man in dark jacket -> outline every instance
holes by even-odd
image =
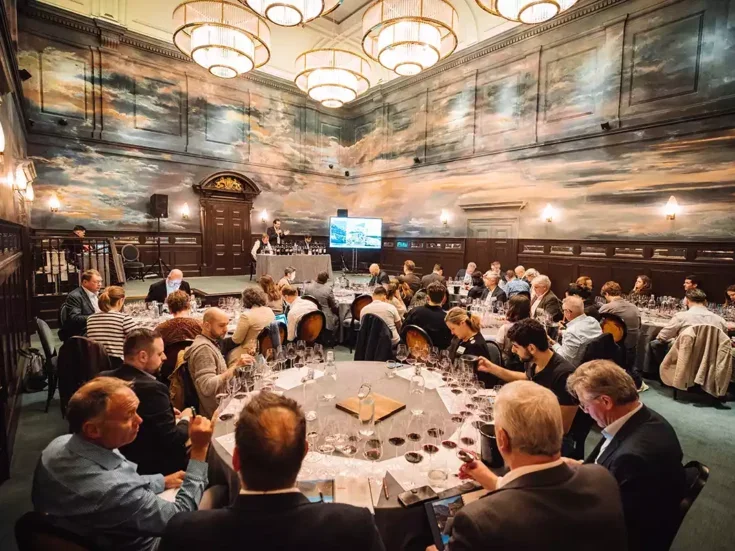
[[[489,304],[491,298],[495,298],[496,303],[505,303],[507,300],[507,294],[499,287],[500,275],[494,272],[487,272],[483,277],[483,281],[485,286],[485,290],[481,298],[485,303]]]
[[[399,282],[408,284],[408,285],[415,294],[421,287],[421,281],[419,277],[414,273],[415,269],[415,263],[411,260],[406,260],[404,263],[404,274],[398,277]]]
[[[165,357],[163,340],[157,332],[146,329],[136,329],[129,334],[124,343],[124,365],[119,368],[101,373],[100,376],[116,377],[133,383],[133,390],[140,401],[137,412],[142,419],[138,434],[133,442],[118,449],[127,459],[137,464],[138,474],[160,474],[167,475],[186,469],[188,461],[186,445],[189,435],[189,420],[193,413],[188,409],[181,413],[175,411],[170,400],[168,387],[155,378]]]
[[[382,270],[379,265],[374,263],[370,266],[369,270],[371,277],[368,284],[371,287],[378,285],[386,285],[390,283],[390,279],[386,272]]]
[[[443,267],[439,264],[435,264],[432,273],[426,275],[421,278],[421,284],[422,288],[427,289],[430,284],[434,282],[437,282],[443,285],[445,284],[445,279],[443,275]]]
[[[188,282],[184,281],[182,270],[174,269],[169,273],[167,278],[151,285],[144,302],[150,302],[155,301],[160,304],[164,303],[168,295],[176,290],[180,290],[190,294],[191,290]]]
[[[430,337],[433,344],[441,350],[447,349],[451,343],[452,335],[445,321],[446,312],[442,308],[442,304],[446,297],[446,289],[441,283],[433,282],[427,288],[428,301],[426,305],[412,309],[407,315],[404,321],[404,325],[414,325],[419,327],[425,331]]]
[[[100,311],[98,304],[98,293],[102,284],[102,278],[98,270],[90,269],[82,273],[81,280],[81,285],[68,294],[59,314],[60,329],[58,333],[61,340],[65,341],[74,336],[86,336],[87,319],[90,315]]]

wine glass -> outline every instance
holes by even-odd
[[[296,349],[293,343],[289,343],[286,348],[286,352],[285,354],[287,359],[290,361],[291,367],[294,367],[294,360],[295,360],[297,356]]]
[[[276,350],[275,358],[278,366],[278,371],[283,370],[285,364],[287,360],[285,351],[283,346],[279,346]]]
[[[435,461],[435,456],[440,450],[440,445],[445,434],[444,426],[442,421],[443,417],[436,413],[430,413],[427,418],[426,438],[422,448],[425,453],[429,456],[428,478],[432,486],[442,486],[448,478],[448,473],[446,467],[446,463],[439,460]]]
[[[388,441],[395,449],[395,457],[398,457],[398,448],[403,447],[406,443],[405,423],[395,416],[389,428],[388,434],[389,436]]]
[[[383,446],[382,441],[376,434],[373,437],[366,440],[364,445],[363,456],[374,464],[382,458],[383,452]]]
[[[416,465],[422,462],[424,458],[421,442],[423,438],[422,419],[417,416],[412,416],[406,428],[406,432],[407,446],[404,455],[405,460],[412,465]]]
[[[316,452],[317,448],[317,442],[319,438],[319,426],[317,420],[307,421],[306,432],[306,438],[309,445],[309,451],[304,459],[306,462],[313,463],[321,460],[322,456]]]
[[[403,344],[399,344],[397,347],[396,353],[396,357],[402,365],[405,362],[408,357],[408,349],[407,345]]]
[[[299,340],[296,344],[296,355],[297,355],[299,359],[299,363],[303,364],[304,363],[304,359],[306,355],[306,351],[307,347],[305,341],[301,340]]]
[[[439,360],[439,352],[436,346],[432,347],[427,356],[427,362],[429,365],[429,370],[434,371]]]

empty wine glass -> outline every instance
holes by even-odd
[[[286,358],[290,361],[291,367],[294,367],[294,360],[295,360],[297,356],[296,349],[293,343],[289,343],[286,348]]]
[[[407,345],[403,344],[399,344],[397,347],[396,352],[396,357],[402,365],[405,362],[408,357],[408,349]]]
[[[412,415],[419,416],[423,414],[424,409],[425,379],[420,374],[414,374],[411,378],[409,388],[409,404]]]

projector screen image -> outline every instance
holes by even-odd
[[[330,247],[337,248],[376,249],[381,249],[382,223],[382,219],[376,218],[352,218],[330,217]]]

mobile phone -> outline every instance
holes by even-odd
[[[461,449],[457,451],[457,457],[462,461],[466,463],[470,463],[474,461],[475,457],[467,451]]]
[[[438,496],[434,490],[429,486],[427,485],[404,492],[398,495],[398,500],[404,507],[408,507],[423,503],[437,498]]]

